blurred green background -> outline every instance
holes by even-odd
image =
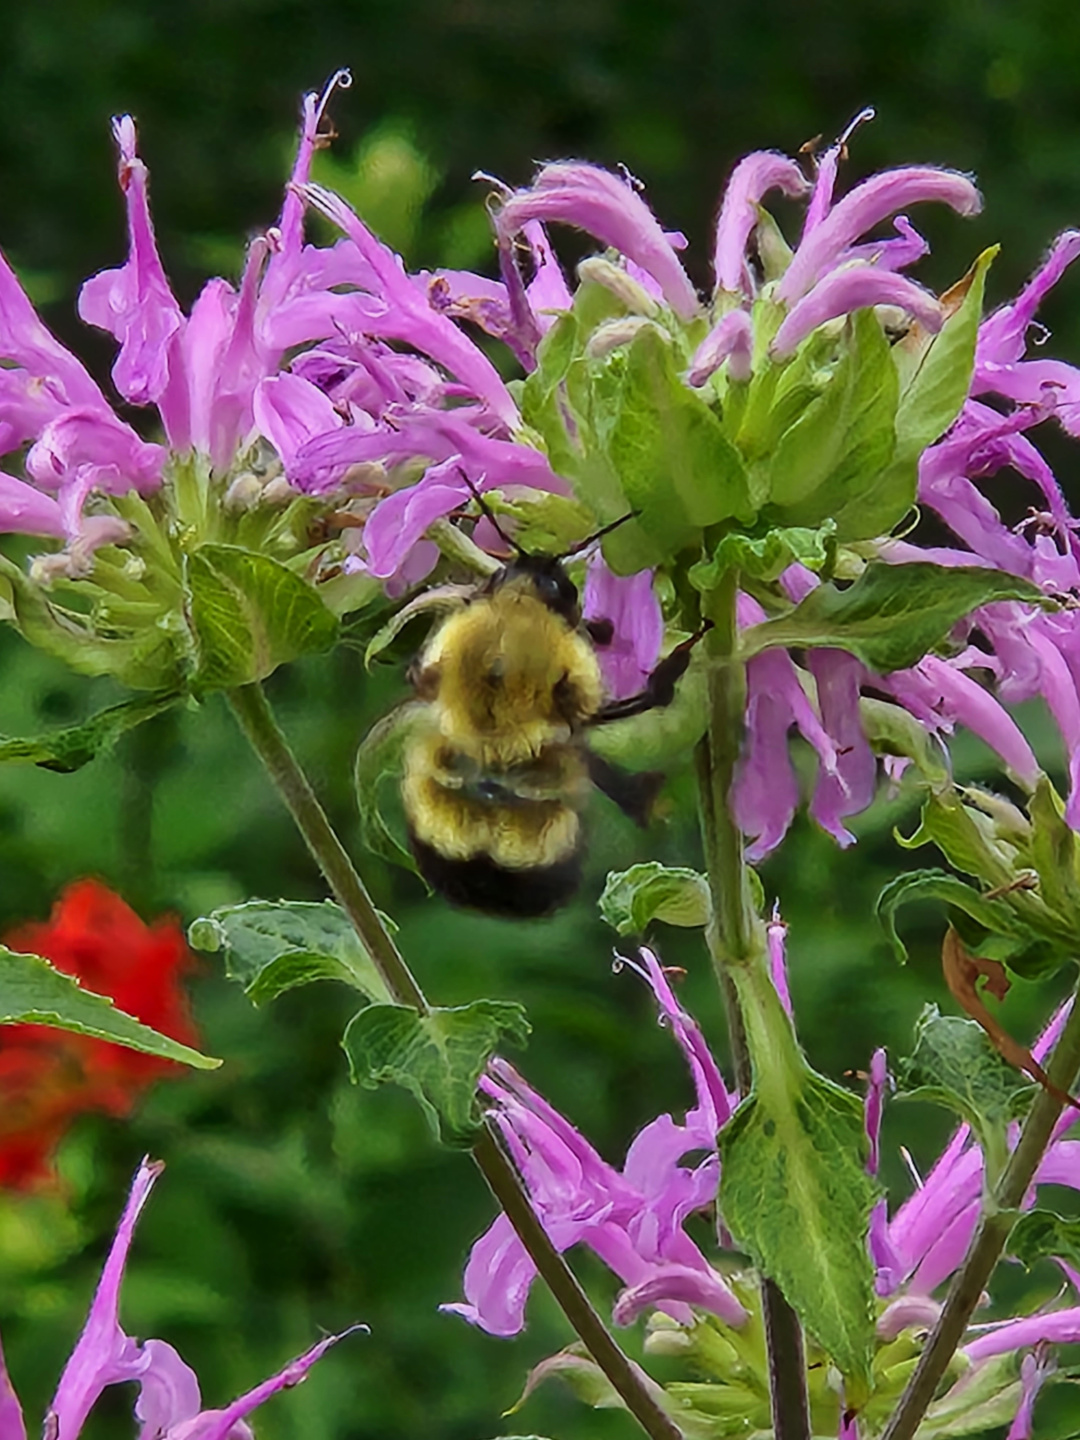
[[[725,176],[744,150],[832,137],[867,102],[879,115],[856,139],[850,177],[887,164],[927,160],[977,172],[988,203],[980,220],[919,214],[935,249],[924,275],[943,286],[987,243],[1005,242],[990,282],[994,302],[1016,289],[1057,230],[1080,219],[1080,12],[1037,0],[1021,8],[1002,0],[875,0],[869,4],[670,0],[342,0],[323,6],[284,0],[45,0],[0,8],[0,177],[4,201],[0,240],[58,332],[105,377],[110,346],[75,321],[77,283],[126,251],[108,117],[129,110],[139,121],[161,251],[185,301],[210,273],[236,273],[245,237],[276,216],[301,94],[347,64],[357,83],[331,106],[340,137],[323,172],[412,263],[487,266],[492,256],[475,168],[522,184],[538,160],[571,154],[631,168],[666,224],[686,231],[695,278],[706,283],[710,225]],[[457,1439],[524,1433],[628,1437],[628,1420],[584,1411],[554,1386],[505,1420],[528,1366],[571,1338],[551,1305],[537,1294],[524,1338],[498,1342],[435,1310],[457,1296],[468,1244],[489,1224],[493,1207],[467,1157],[438,1151],[407,1096],[351,1089],[338,1042],[350,1005],[334,986],[311,987],[259,1013],[206,962],[191,988],[206,1048],[228,1060],[222,1071],[159,1085],[130,1122],[82,1119],[61,1149],[59,1192],[0,1200],[0,1329],[33,1428],[77,1333],[132,1170],[145,1150],[169,1162],[137,1237],[123,1310],[132,1333],[167,1337],[199,1371],[208,1403],[221,1404],[306,1347],[320,1331],[364,1319],[373,1333],[338,1347],[297,1391],[275,1399],[257,1419],[264,1440]],[[117,887],[147,918],[168,910],[185,919],[245,896],[319,898],[320,880],[218,699],[198,711],[156,721],[79,775],[0,769],[0,927],[45,914],[67,880],[94,873]],[[418,883],[361,856],[378,901],[400,921],[402,945],[431,996],[447,1004],[486,994],[523,1000],[536,1027],[526,1072],[618,1164],[633,1133],[662,1109],[684,1110],[691,1093],[683,1062],[637,981],[611,972],[611,941],[594,908],[605,870],[652,857],[693,864],[699,855],[688,775],[674,775],[670,819],[643,838],[597,799],[589,874],[579,904],[549,923],[516,924],[467,918],[424,896]],[[922,1003],[939,995],[939,916],[911,916],[912,965],[898,971],[872,918],[876,890],[908,859],[892,842],[892,826],[913,827],[903,794],[856,823],[861,843],[844,855],[802,820],[763,876],[791,924],[792,989],[812,1060],[836,1078],[865,1065],[875,1042],[901,1053]],[[358,739],[404,692],[399,668],[366,675],[356,652],[345,650],[274,677],[273,700],[344,834],[356,838],[349,770]],[[0,734],[23,734],[83,717],[113,698],[107,685],[76,680],[7,634],[0,635]],[[887,1118],[886,1179],[904,1194],[898,1143],[926,1163],[949,1129],[944,1115],[898,1105]],[[723,1030],[699,943],[672,932],[663,956],[689,969],[684,995],[722,1052]],[[1048,308],[1057,354],[1080,361],[1080,293],[1071,277]],[[1016,1034],[1031,1034],[1055,996],[1018,985],[1004,1012]],[[97,1438],[130,1434],[130,1394],[113,1392],[91,1430]],[[989,757],[968,741],[956,750],[961,773],[991,780]],[[603,1307],[616,1286],[587,1256],[579,1267]],[[1075,495],[1076,457],[1059,446],[1059,474]],[[1061,768],[1047,734],[1046,763]]]

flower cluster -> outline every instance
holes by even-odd
[[[648,984],[690,1067],[697,1103],[680,1125],[666,1114],[649,1123],[632,1142],[621,1172],[605,1162],[573,1126],[502,1061],[494,1062],[483,1090],[550,1238],[560,1250],[582,1243],[596,1253],[625,1284],[614,1305],[614,1320],[623,1326],[650,1311],[650,1345],[665,1353],[690,1355],[711,1385],[674,1385],[670,1393],[695,1435],[727,1434],[710,1416],[759,1415],[768,1424],[767,1382],[747,1380],[747,1365],[758,1323],[752,1288],[729,1260],[710,1261],[683,1228],[690,1214],[713,1206],[719,1177],[716,1131],[734,1112],[740,1097],[728,1089],[695,1023],[678,1004],[663,966],[644,948],[634,968]],[[865,1412],[871,1423],[886,1416],[925,1334],[941,1311],[935,1294],[961,1264],[979,1217],[984,1191],[983,1153],[968,1125],[959,1128],[928,1175],[890,1217],[884,1199],[874,1208],[867,1242],[878,1273],[876,1389]],[[954,1384],[934,1409],[944,1433],[962,1433],[966,1412],[993,1402],[994,1410],[977,1412],[988,1424],[1012,1422],[1011,1440],[1031,1440],[1034,1397],[1053,1369],[1047,1346],[1080,1341],[1080,1276],[1066,1261],[1057,1262],[1078,1303],[970,1327],[954,1364]],[[502,1216],[474,1246],[464,1275],[465,1302],[443,1306],[497,1336],[518,1334],[535,1269]],[[1067,1138],[1077,1116],[1072,1110],[1060,1119],[1024,1207],[1032,1208],[1039,1185],[1059,1185],[1080,1192],[1080,1142]],[[877,1051],[870,1066],[865,1107],[869,1172],[877,1174],[881,1117],[888,1084],[884,1051]],[[818,1363],[811,1378],[811,1403],[845,1439],[856,1433]],[[786,995],[783,924],[775,920],[769,931],[771,969],[780,994]],[[1046,1057],[1063,1025],[1068,1006],[1057,1013],[1033,1050],[1036,1058]],[[727,1399],[708,1400],[708,1389],[725,1388]],[[730,1372],[719,1362],[732,1346]],[[726,1236],[721,1215],[717,1232],[722,1245]]]
[[[81,1335],[64,1370],[45,1419],[44,1433],[58,1440],[77,1440],[95,1403],[108,1386],[134,1383],[138,1391],[133,1411],[141,1436],[164,1440],[253,1440],[246,1417],[277,1392],[300,1383],[314,1364],[344,1335],[330,1335],[284,1367],[282,1371],[221,1409],[203,1409],[197,1377],[171,1345],[157,1338],[141,1342],[125,1334],[119,1322],[120,1287],[138,1218],[164,1165],[143,1159],[135,1178]],[[0,1432],[6,1440],[27,1440],[22,1411],[0,1354]]]
[[[53,1027],[24,1024],[5,1027],[0,1038],[0,1185],[21,1190],[48,1178],[52,1152],[76,1115],[92,1111],[127,1116],[139,1094],[157,1079],[178,1074],[176,1063],[104,1041]],[[59,970],[80,980],[90,991],[111,997],[120,1009],[179,1042],[197,1047],[198,1040],[180,980],[194,962],[178,923],[168,918],[147,927],[122,899],[96,880],[81,880],[65,889],[47,922],[27,924],[4,936],[9,949],[45,956]]]

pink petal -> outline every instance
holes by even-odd
[[[857,264],[835,270],[819,281],[809,292],[796,302],[778,329],[769,351],[776,360],[787,358],[810,333],[828,321],[862,308],[884,304],[897,306],[912,315],[931,333],[940,330],[945,312],[934,296],[903,276],[868,265]]]
[[[658,660],[664,633],[663,616],[653,588],[653,573],[650,569],[627,577],[613,575],[598,550],[589,561],[583,597],[583,614],[587,619],[608,619],[613,627],[613,638],[610,644],[597,647],[597,654],[607,690],[612,698],[619,699],[639,693]]]
[[[340,428],[344,422],[328,396],[314,385],[294,374],[283,372],[263,379],[256,388],[253,399],[253,419],[259,430],[271,443],[282,460],[288,476],[298,450],[314,437]]]
[[[21,1407],[10,1380],[2,1350],[0,1348],[0,1440],[26,1440],[26,1432]]]
[[[806,194],[809,184],[797,162],[775,152],[754,152],[741,159],[736,166],[726,188],[717,226],[714,251],[714,273],[717,290],[752,294],[746,283],[747,270],[746,249],[749,238],[759,219],[758,207],[762,197],[772,189],[779,189],[788,196],[799,197]]]
[[[687,385],[699,387],[727,360],[729,377],[734,381],[741,382],[750,379],[753,342],[753,329],[751,319],[745,311],[735,309],[723,316],[696,349],[686,376]]]

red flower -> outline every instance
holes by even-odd
[[[75,1116],[90,1110],[121,1116],[129,1113],[139,1093],[160,1076],[180,1073],[182,1066],[106,1042],[43,1025],[0,1026],[0,1187],[26,1188],[50,1176],[50,1154]],[[111,997],[122,1010],[176,1040],[195,1047],[199,1042],[179,979],[194,963],[178,922],[165,918],[148,927],[120,897],[96,880],[80,880],[65,889],[47,923],[28,923],[3,937],[9,949],[46,956],[56,968],[79,979],[87,989]]]

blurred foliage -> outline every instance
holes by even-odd
[[[709,223],[726,173],[744,150],[832,136],[867,101],[880,117],[857,134],[851,176],[916,159],[977,171],[988,205],[977,222],[920,214],[936,250],[926,276],[945,284],[988,242],[1005,242],[991,278],[992,304],[1017,287],[1055,232],[1079,216],[1080,13],[1037,0],[1020,9],[1001,0],[878,0],[872,5],[623,0],[415,0],[345,0],[318,8],[292,0],[44,0],[0,9],[0,82],[6,102],[0,161],[7,199],[0,238],[59,332],[104,376],[110,347],[74,321],[76,284],[125,250],[107,122],[113,111],[137,115],[164,260],[186,300],[211,270],[237,271],[242,238],[277,214],[300,94],[348,64],[357,83],[331,106],[341,136],[318,176],[343,191],[414,265],[480,265],[491,253],[475,168],[523,183],[537,160],[569,154],[626,166],[644,179],[659,215],[691,236],[690,264],[705,282]],[[498,1342],[435,1309],[457,1295],[466,1248],[491,1219],[492,1205],[466,1156],[439,1151],[407,1095],[350,1087],[339,1037],[352,1008],[344,988],[329,984],[290,994],[258,1013],[207,959],[193,989],[206,1050],[227,1057],[224,1070],[159,1087],[129,1123],[84,1118],[63,1146],[57,1193],[0,1199],[0,1330],[29,1415],[39,1415],[78,1331],[136,1160],[146,1150],[169,1163],[137,1236],[123,1307],[131,1331],[167,1337],[199,1371],[208,1403],[220,1403],[269,1374],[325,1329],[364,1319],[373,1329],[334,1350],[300,1389],[275,1399],[257,1419],[263,1440],[496,1436],[527,1368],[570,1338],[551,1304],[537,1294],[525,1338]],[[164,714],[74,776],[21,767],[0,768],[0,928],[46,914],[60,886],[77,875],[99,874],[148,916],[171,909],[185,919],[251,896],[321,899],[320,879],[217,697],[197,711]],[[631,974],[611,974],[612,937],[594,908],[607,870],[654,858],[675,866],[700,864],[690,774],[673,776],[668,819],[643,837],[597,796],[587,878],[579,902],[553,921],[524,925],[466,917],[425,896],[417,879],[362,857],[377,902],[400,921],[402,945],[434,1001],[452,1005],[483,995],[524,1002],[535,1028],[525,1072],[618,1163],[634,1131],[662,1109],[683,1110],[691,1096],[681,1057]],[[859,845],[843,854],[804,820],[761,873],[789,922],[793,997],[811,1060],[835,1079],[864,1067],[876,1042],[902,1052],[924,1002],[940,998],[941,914],[914,909],[903,922],[913,961],[898,970],[872,917],[877,890],[904,864],[891,828],[915,829],[915,803],[904,790],[855,823]],[[342,833],[356,846],[350,770],[360,735],[404,693],[400,665],[365,674],[358,653],[345,648],[274,677],[272,698]],[[75,723],[119,697],[106,683],[75,679],[7,634],[0,635],[0,735]],[[913,1103],[886,1112],[884,1179],[906,1194],[899,1142],[926,1166],[950,1128],[945,1114]],[[537,1434],[629,1435],[621,1416],[583,1411],[556,1387],[544,1387],[517,1423]],[[722,1052],[722,1020],[698,937],[674,929],[660,934],[665,961],[687,967],[684,998]],[[1045,987],[1016,985],[1002,1016],[1015,1035],[1030,1037],[1055,998]],[[1080,313],[1073,276],[1047,310],[1063,355],[1080,356]],[[130,1395],[114,1392],[89,1432],[98,1437],[128,1434]],[[956,748],[960,773],[994,784],[989,754],[968,740]],[[587,1258],[578,1267],[603,1308],[616,1288]],[[1027,1304],[1052,1291],[1053,1279],[1036,1268]],[[1077,461],[1063,449],[1060,473],[1067,484]]]

